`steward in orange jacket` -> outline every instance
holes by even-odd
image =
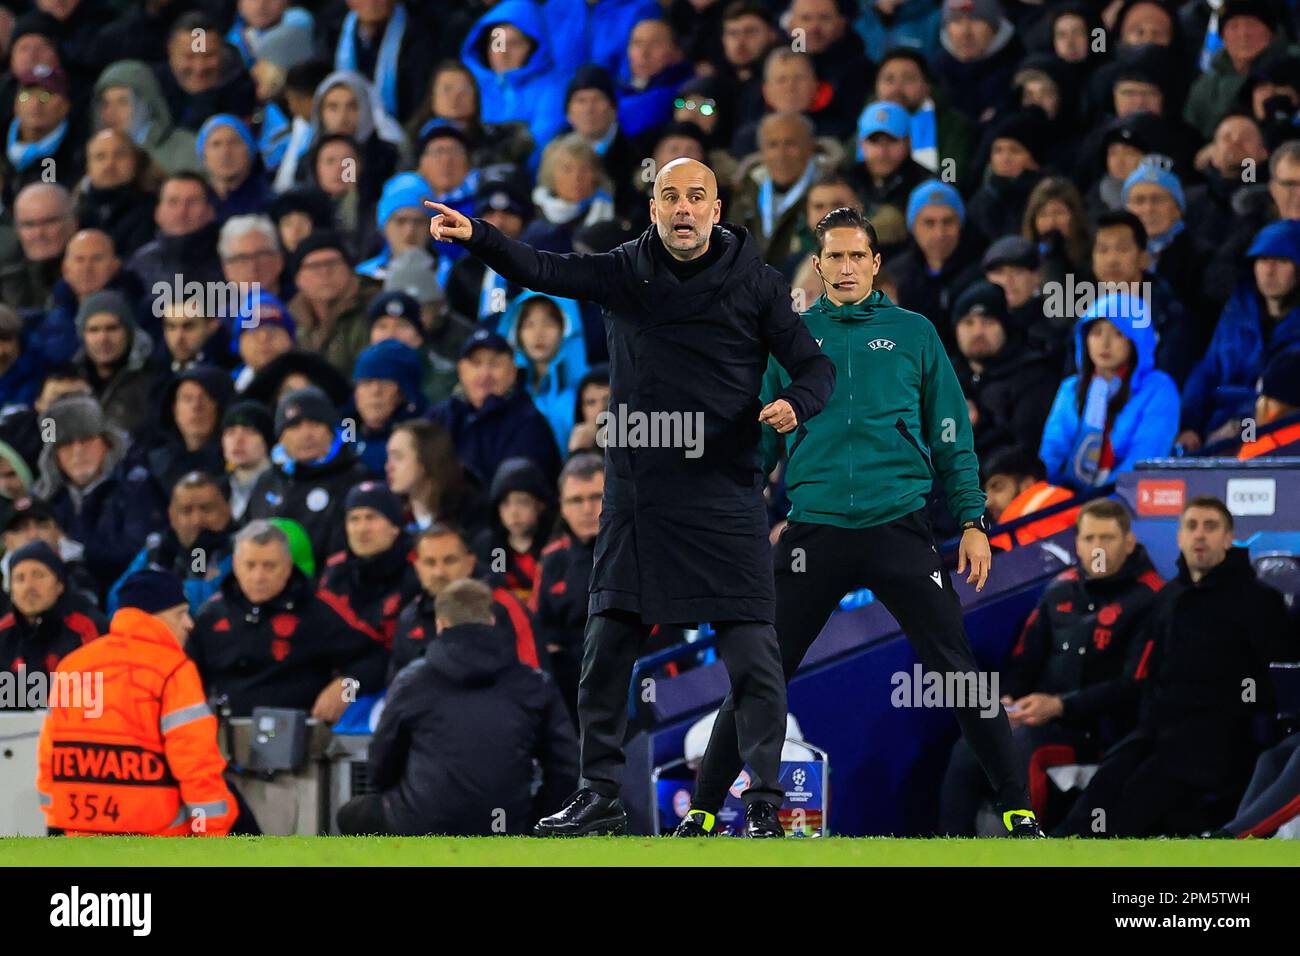
[[[121,609],[112,617],[108,634],[67,655],[57,667],[70,691],[51,703],[40,737],[37,788],[49,828],[70,834],[225,835],[238,815],[237,804],[222,776],[226,764],[217,746],[217,721],[208,706],[197,669],[181,648],[192,626],[188,602],[178,580],[171,574],[146,569],[127,577],[120,592]]]

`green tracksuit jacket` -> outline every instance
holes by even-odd
[[[822,350],[836,364],[837,380],[832,396],[820,414],[781,437],[765,426],[763,447],[766,471],[775,466],[782,437],[787,451],[786,492],[792,503],[790,521],[858,529],[880,525],[920,509],[936,475],[941,481],[953,516],[960,522],[979,517],[986,508],[965,397],[933,324],[922,315],[898,307],[879,289],[858,304],[837,306],[823,294],[802,317]],[[778,363],[769,362],[760,394],[764,405],[777,397],[790,379]]]

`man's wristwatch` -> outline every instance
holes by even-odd
[[[986,514],[981,514],[978,518],[967,520],[960,525],[963,532],[973,529],[977,529],[986,534],[990,531],[990,527]]]

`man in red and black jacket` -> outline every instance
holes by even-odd
[[[384,687],[388,655],[380,638],[340,599],[317,594],[312,584],[293,563],[286,534],[268,521],[256,520],[236,536],[233,568],[218,593],[201,608],[185,650],[196,663],[209,698],[229,707],[234,716],[248,716],[257,705],[303,709],[317,718],[333,724],[354,699]]]
[[[107,621],[97,608],[78,592],[67,587],[67,572],[63,562],[47,543],[38,540],[24,545],[11,555],[9,572],[13,608],[0,619],[0,669],[19,675],[21,686],[29,686],[21,676],[42,673],[49,677],[63,657],[107,632]],[[47,701],[26,699],[9,702],[0,699],[0,707],[30,709],[47,706]]]
[[[1135,731],[1111,748],[1055,835],[1098,837],[1196,836],[1219,826],[1234,813],[1251,774],[1274,709],[1269,663],[1296,660],[1300,654],[1281,593],[1258,579],[1246,548],[1233,545],[1233,517],[1221,499],[1200,495],[1187,502],[1178,521],[1178,575],[1169,581],[1154,601],[1141,632],[1141,667],[1149,676],[1140,681],[1140,707]]]
[[[417,535],[415,568],[422,590],[399,616],[394,636],[389,669],[390,681],[408,664],[422,656],[436,634],[434,600],[451,582],[468,578],[480,579],[492,589],[493,605],[497,626],[513,635],[518,660],[534,668],[549,671],[550,662],[532,613],[497,576],[486,573],[478,563],[463,536],[450,526],[435,523]]]
[[[391,650],[399,613],[420,593],[420,583],[414,568],[414,548],[409,534],[403,529],[402,503],[381,481],[366,481],[352,487],[345,500],[345,527],[347,548],[331,556],[321,577],[319,588],[320,596],[328,602],[344,604]]]
[[[1001,676],[1002,699],[1012,726],[1012,736],[1027,779],[1034,812],[1044,821],[1050,792],[1046,769],[1059,765],[1098,762],[1106,748],[1129,732],[1135,723],[1140,684],[1148,677],[1148,646],[1137,634],[1164,583],[1132,531],[1130,515],[1120,502],[1099,498],[1082,507],[1076,526],[1077,565],[1062,572],[1048,585],[1024,626]],[[943,785],[940,807],[940,831],[952,835],[975,835],[975,819],[981,803],[991,797],[983,774],[970,749],[959,739],[953,751]]]
[[[560,509],[563,532],[544,549],[537,581],[534,586],[532,605],[542,639],[551,658],[552,671],[566,705],[576,721],[577,690],[588,611],[589,586],[593,567],[595,539],[599,524],[604,487],[604,462],[600,456],[590,453],[575,455],[565,464],[559,479]]]

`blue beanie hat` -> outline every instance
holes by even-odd
[[[291,339],[296,343],[296,323],[291,313],[282,300],[272,293],[261,289],[255,294],[251,294],[242,302],[231,336],[231,352],[238,352],[240,336],[243,330],[254,328],[263,324],[279,325],[287,331]]]
[[[1293,261],[1300,265],[1300,222],[1289,220],[1279,220],[1261,229],[1253,239],[1247,253],[1248,258],[1264,257],[1286,259]]]
[[[953,186],[936,179],[931,179],[915,187],[909,196],[906,214],[907,225],[909,232],[913,229],[915,219],[922,208],[928,205],[944,205],[952,207],[956,212],[960,223],[964,224],[966,214],[964,204],[958,192]]]
[[[135,608],[153,615],[178,606],[189,604],[178,578],[173,573],[150,569],[136,571],[125,579],[118,591],[119,608]]]
[[[1139,164],[1123,183],[1121,194],[1121,202],[1127,204],[1129,193],[1133,186],[1143,182],[1159,186],[1169,192],[1179,208],[1180,212],[1186,212],[1186,203],[1183,188],[1177,176],[1160,161],[1149,156]]]
[[[250,161],[257,156],[257,149],[255,140],[251,131],[247,125],[237,117],[230,114],[218,114],[209,118],[202,126],[197,137],[196,148],[199,161],[203,160],[206,141],[212,131],[221,126],[229,126],[239,135],[249,150]]]
[[[353,370],[353,381],[358,382],[365,380],[384,380],[396,382],[408,402],[417,400],[421,395],[421,385],[423,370],[420,353],[415,349],[395,339],[388,339],[367,347],[359,354]]]
[[[402,172],[392,177],[384,184],[381,196],[378,202],[376,215],[378,227],[382,230],[391,216],[400,209],[414,207],[426,213],[423,200],[433,198],[432,192],[423,177],[413,172]]]

